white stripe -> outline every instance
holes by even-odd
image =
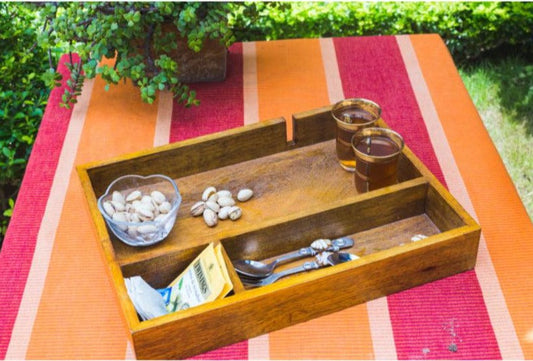
[[[372,337],[374,352],[374,358],[377,360],[397,360],[397,351],[395,345],[394,338],[388,305],[387,297],[383,297],[369,302],[367,302],[367,309],[369,316],[370,329]]]
[[[159,93],[158,106],[158,110],[155,130],[154,141],[154,146],[164,145],[169,143],[172,112],[173,106],[173,96],[171,92],[167,91],[162,91]]]
[[[248,360],[266,360],[270,359],[270,354],[269,335],[265,334],[248,340]]]
[[[243,89],[244,123],[245,125],[259,122],[259,109],[257,79],[257,70],[256,47],[255,42],[243,42]],[[258,337],[252,338],[248,340],[248,359],[253,360],[265,360],[270,358],[269,334],[265,334]]]
[[[125,356],[125,360],[135,360],[137,359],[134,348],[131,342],[128,339]]]
[[[330,104],[333,104],[345,98],[344,95],[338,65],[334,44],[332,38],[320,38],[319,40],[321,49],[322,57],[326,79]]]
[[[388,306],[386,298],[380,298],[366,303],[370,328],[370,332],[372,337],[375,359],[397,360],[397,355]],[[342,86],[334,44],[332,38],[320,38],[320,44],[330,104],[333,104],[345,98]]]
[[[243,48],[243,89],[244,125],[259,122],[259,109],[257,81],[257,71],[256,48],[255,42],[245,42],[242,44]]]
[[[471,201],[447,140],[446,136],[425,81],[409,37],[405,34],[396,37],[408,74],[411,84],[428,131],[429,136],[450,191],[467,212],[477,219],[473,205]],[[482,234],[480,242],[476,267],[476,274],[481,287],[487,309],[500,350],[503,359],[525,359],[511,318],[506,305],[505,299],[489,254],[485,240]]]
[[[48,199],[37,237],[36,245],[23,295],[6,355],[6,359],[24,359],[27,351],[37,313],[43,292],[57,230],[76,154],[76,150],[78,146],[93,88],[94,80],[85,80],[82,94],[77,99],[78,101],[73,110],[61,152]]]

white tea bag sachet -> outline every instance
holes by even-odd
[[[136,310],[143,320],[149,320],[149,319],[164,315],[168,313],[163,296],[156,290],[147,283],[139,276],[135,276],[130,278],[126,278],[125,282],[128,294]]]

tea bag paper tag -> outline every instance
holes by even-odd
[[[143,320],[147,320],[153,318],[167,314],[168,312],[165,306],[165,302],[161,294],[147,283],[139,276],[135,276],[130,278],[126,278],[125,282],[128,294],[136,310]]]

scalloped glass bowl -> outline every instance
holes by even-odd
[[[181,195],[175,182],[170,178],[164,175],[158,174],[148,176],[132,175],[126,175],[118,178],[109,185],[106,191],[98,200],[97,205],[108,226],[118,239],[131,246],[147,246],[155,244],[165,239],[173,228],[182,199]],[[170,205],[159,216],[152,220],[136,221],[132,221],[131,213],[135,213],[135,209],[129,201],[127,209],[121,210],[117,206],[110,209],[109,204],[113,199],[113,192],[118,191],[125,199],[134,191],[139,191],[144,195],[149,195],[154,191],[158,191],[162,193]],[[153,206],[157,207],[157,203],[152,203]],[[108,203],[106,212],[105,203]],[[122,213],[120,216],[113,213]]]

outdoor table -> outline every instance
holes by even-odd
[[[188,109],[175,102],[168,92],[161,92],[153,105],[141,102],[139,90],[128,81],[105,90],[103,79],[87,80],[76,105],[71,110],[60,107],[62,88],[52,91],[27,168],[0,257],[0,357],[10,359],[118,359],[135,357],[103,260],[75,166],[281,116],[291,120],[291,114],[327,105],[345,98],[364,97],[379,103],[383,110],[382,117],[389,126],[403,135],[407,144],[481,226],[482,231],[476,268],[468,271],[306,322],[202,354],[197,358],[214,359],[533,359],[533,226],[509,176],[463,84],[445,44],[437,34],[414,35],[305,39],[236,43],[229,48],[227,78],[224,82],[193,84],[202,105]],[[59,71],[66,75],[65,65],[59,64]]]

